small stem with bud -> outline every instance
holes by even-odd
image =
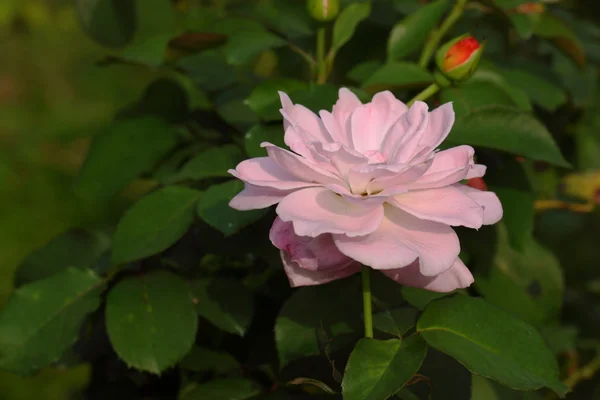
[[[461,16],[468,0],[457,0],[454,6],[448,16],[441,25],[439,29],[433,31],[425,44],[418,63],[421,68],[426,68],[440,41],[447,32],[457,21]]]
[[[317,84],[324,84],[327,79],[328,69],[327,60],[325,55],[326,37],[326,31],[325,27],[320,27],[317,31],[317,41],[316,45],[317,57]]]
[[[363,307],[364,319],[365,337],[369,338],[373,338],[373,332],[372,309],[372,301],[370,279],[370,268],[366,266],[362,266],[361,276],[362,280]]]
[[[440,88],[438,84],[437,83],[433,83],[419,93],[412,99],[407,103],[408,108],[409,107],[417,101],[424,101],[435,94]]]

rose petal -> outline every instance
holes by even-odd
[[[364,235],[374,232],[378,228],[383,216],[383,207],[379,205],[374,207],[355,203],[348,202],[344,198],[325,188],[307,188],[292,193],[284,198],[277,207],[276,212],[283,221],[292,221],[296,235],[315,237],[324,233],[343,233],[349,236]]]
[[[474,148],[464,145],[455,147],[436,153],[432,163],[428,170],[418,179],[407,187],[411,190],[428,189],[447,186],[458,182],[466,178],[469,172],[473,167]]]
[[[455,186],[460,190],[481,206],[483,209],[483,225],[489,225],[494,224],[501,220],[503,216],[503,209],[501,203],[496,194],[490,191],[483,191],[461,184]]]
[[[453,186],[426,190],[411,191],[388,198],[389,203],[421,219],[438,222],[449,225],[456,226],[463,226],[477,229],[482,226],[484,217],[484,211],[483,207],[460,188]]]
[[[350,117],[353,111],[358,107],[362,105],[361,101],[358,98],[353,92],[346,88],[341,88],[338,93],[338,99],[334,106],[333,106],[331,115],[336,120],[340,130],[339,132],[332,132],[332,138],[349,147],[353,148],[353,144],[350,126]],[[332,124],[329,120],[325,126],[331,126]]]
[[[336,184],[344,183],[337,176],[330,172],[289,151],[278,147],[270,143],[265,142],[260,145],[266,148],[269,156],[271,158],[281,167],[291,174],[297,177],[300,181],[312,182],[321,184],[338,183]]]
[[[407,112],[407,108],[405,104],[396,99],[392,93],[388,91],[383,91],[375,95],[371,102],[357,107],[352,114],[351,119],[351,126],[354,149],[364,154],[368,151],[381,149],[383,140],[392,126],[401,116]]]
[[[299,267],[299,264],[291,260],[290,256],[284,251],[280,252],[285,272],[292,287],[307,286],[324,284],[335,280],[344,278],[354,274],[360,271],[360,266],[357,262],[350,261],[347,266],[341,269],[322,271],[313,271]]]
[[[423,135],[427,128],[429,115],[427,104],[417,100],[393,125],[382,142],[381,149],[389,163],[396,163],[405,164],[410,162],[414,154],[419,148],[419,144]]]
[[[281,201],[284,197],[290,193],[290,191],[284,191],[266,187],[255,186],[245,182],[245,188],[240,192],[229,202],[229,206],[238,210],[250,210],[267,208]]]
[[[291,260],[296,263],[302,268],[317,271],[331,271],[344,268],[353,260],[341,253],[334,244],[331,234],[325,234],[315,237],[301,236],[295,235],[292,222],[283,222],[278,216],[274,222],[270,231],[269,237],[274,246],[287,252]]]
[[[303,131],[307,132],[319,141],[326,142],[330,142],[332,141],[331,137],[325,128],[322,122],[317,115],[303,105],[293,104],[291,100],[287,94],[283,92],[279,92],[280,98],[282,105],[281,113],[284,118],[284,128],[286,131],[289,126],[298,126],[301,128],[300,133]]]
[[[408,266],[402,268],[382,271],[385,275],[397,282],[407,286],[422,288],[427,290],[446,293],[459,289],[469,287],[474,281],[472,274],[462,261],[458,258],[451,268],[440,274],[435,276],[425,276],[420,273],[418,263],[415,262]]]
[[[269,187],[280,190],[284,190],[295,189],[305,187],[309,187],[317,185],[313,182],[301,181],[295,176],[291,174],[281,167],[272,159],[268,157],[260,157],[243,161],[239,163],[235,170],[229,170],[228,172],[239,179],[256,186],[262,186]]]
[[[374,232],[365,236],[355,237],[338,234],[334,235],[334,241],[341,252],[358,261],[375,269],[394,269],[406,266],[419,259],[420,270],[423,275],[430,276],[439,274],[451,267],[458,257],[460,246],[456,233],[448,225],[419,219],[403,211],[391,206],[384,206],[385,216],[378,229]],[[315,190],[310,188],[301,191]]]
[[[420,143],[420,145],[427,147],[431,150],[435,150],[446,138],[450,132],[455,120],[455,114],[453,108],[452,103],[447,103],[440,106],[429,113],[429,118],[427,130],[426,130]]]

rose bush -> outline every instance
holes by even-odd
[[[463,226],[476,229],[499,221],[502,216],[502,207],[496,195],[491,192],[478,190],[462,184],[462,180],[483,177],[486,166],[474,163],[474,149],[469,146],[459,146],[437,152],[438,147],[450,132],[455,119],[451,104],[445,104],[430,112],[426,103],[417,101],[409,108],[388,91],[376,94],[370,103],[364,104],[348,89],[342,88],[331,112],[319,111],[320,118],[302,105],[294,104],[285,93],[280,93],[285,134],[283,139],[292,152],[266,142],[260,145],[267,149],[268,156],[244,161],[228,172],[245,182],[245,189],[232,200],[230,206],[240,210],[260,209],[278,203],[276,211],[279,217],[271,230],[271,240],[282,252],[282,259],[290,282],[295,286],[320,284],[357,272],[355,261],[379,270],[400,283],[445,292],[469,286],[473,281],[471,274],[459,258],[460,247],[458,238],[450,226]],[[336,262],[320,259],[335,255]],[[293,230],[283,225],[281,221],[291,224]],[[307,258],[298,254],[311,253]]]

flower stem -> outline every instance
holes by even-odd
[[[326,32],[325,27],[320,27],[317,31],[317,41],[316,45],[317,55],[317,84],[325,84],[327,77],[327,62],[325,54],[325,50]]]
[[[577,370],[567,378],[564,382],[570,389],[573,389],[579,382],[583,380],[592,378],[600,369],[600,356],[598,356],[581,368]]]
[[[364,319],[365,337],[369,338],[373,338],[372,306],[371,292],[370,281],[370,268],[366,266],[362,266],[361,276],[362,278],[363,309],[364,315]]]
[[[438,46],[440,41],[450,28],[455,24],[462,14],[467,1],[468,0],[457,0],[454,6],[448,16],[441,25],[439,29],[433,31],[429,37],[424,47],[419,60],[419,66],[422,68],[426,68],[431,58]]]
[[[436,93],[439,89],[439,85],[435,83],[433,83],[419,93],[412,99],[407,103],[407,106],[411,106],[414,102],[419,101],[424,101]]]

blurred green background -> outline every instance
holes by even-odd
[[[68,227],[85,217],[81,206],[70,192],[72,179],[85,154],[91,132],[112,119],[115,111],[139,97],[144,87],[153,77],[125,66],[102,68],[95,64],[106,52],[82,33],[71,0],[0,0],[0,6],[0,195],[0,306],[4,304],[11,292],[14,270],[25,255]],[[86,366],[72,370],[48,369],[33,379],[21,378],[0,371],[0,400],[37,399],[49,400],[69,398],[70,394],[84,387],[90,373]]]

